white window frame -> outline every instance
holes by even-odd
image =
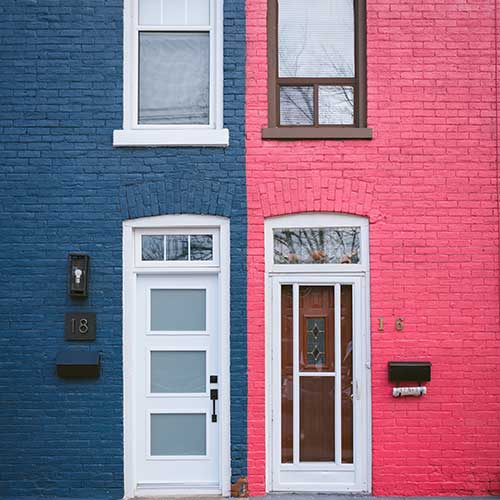
[[[270,272],[292,272],[323,273],[328,272],[339,273],[366,272],[369,268],[369,255],[368,250],[369,246],[368,235],[368,219],[359,216],[339,214],[317,213],[303,213],[276,217],[266,220],[265,242],[266,254],[266,269]],[[360,227],[360,262],[355,264],[274,264],[274,250],[273,229],[300,228],[331,228],[333,227],[337,228],[346,227]]]
[[[208,0],[210,4],[210,26],[139,26],[139,0],[124,0],[123,108],[123,129],[113,131],[113,143],[114,147],[133,146],[139,147],[148,146],[229,146],[229,130],[223,127],[223,0]],[[209,125],[178,124],[138,124],[138,113],[139,77],[138,71],[139,61],[138,33],[147,31],[159,32],[178,31],[201,31],[210,33],[210,84]]]

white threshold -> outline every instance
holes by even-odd
[[[229,146],[229,130],[225,128],[223,129],[148,129],[150,130],[131,129],[115,130],[113,133],[113,147],[148,147],[177,146],[198,147],[202,146],[225,147]]]

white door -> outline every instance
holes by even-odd
[[[272,277],[272,357],[271,361],[272,381],[272,491],[326,491],[333,492],[368,491],[368,458],[367,367],[364,278],[327,275],[290,275]]]
[[[218,274],[162,274],[156,275],[140,275],[137,279],[135,349],[136,365],[135,382],[135,451],[137,482],[137,491],[153,492],[155,491],[221,493],[219,393],[220,371],[218,281]]]

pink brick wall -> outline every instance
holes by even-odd
[[[257,495],[265,492],[264,287],[263,221],[265,216],[306,211],[337,211],[370,216],[372,361],[373,492],[377,495],[472,495],[500,493],[500,368],[498,232],[496,146],[495,4],[493,0],[368,0],[368,124],[375,132],[373,141],[261,141],[261,130],[267,123],[266,0],[247,0],[247,160],[249,207],[248,292],[248,342],[249,370],[248,469],[250,494]],[[425,359],[433,362],[433,376],[428,395],[420,399],[392,399],[386,365],[391,359]],[[397,315],[405,318],[405,330],[399,334],[392,326]],[[377,332],[377,317],[386,318],[386,332]]]

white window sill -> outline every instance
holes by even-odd
[[[173,147],[177,146],[198,147],[202,146],[225,147],[229,145],[229,129],[153,129],[146,130],[132,129],[125,130],[115,130],[113,133],[113,147]]]

